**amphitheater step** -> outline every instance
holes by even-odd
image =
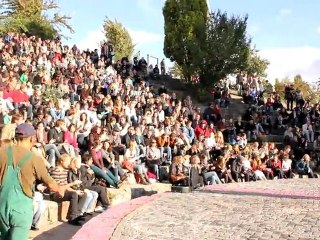
[[[167,192],[171,191],[171,184],[159,183],[154,183],[150,185],[142,185],[138,184],[132,185],[127,185],[123,186],[119,189],[108,189],[108,195],[110,202],[111,205],[116,205],[132,199],[137,198],[143,196],[149,196],[153,194]]]

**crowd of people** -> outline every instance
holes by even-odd
[[[204,110],[194,105],[190,96],[182,100],[162,83],[158,89],[152,83],[149,78],[147,61],[143,58],[130,61],[127,56],[114,62],[114,49],[109,43],[103,44],[100,51],[82,51],[75,46],[70,47],[63,45],[60,39],[47,40],[14,33],[8,33],[0,39],[0,122],[2,126],[1,144],[14,145],[20,125],[32,133],[32,150],[46,166],[50,175],[58,185],[66,189],[64,195],[46,190],[46,185],[38,181],[33,200],[39,206],[34,211],[32,230],[38,230],[39,217],[46,207],[42,207],[43,192],[47,192],[53,201],[70,201],[70,208],[68,218],[70,224],[81,226],[83,218],[97,212],[104,212],[108,207],[107,188],[120,188],[126,181],[130,175],[134,175],[136,183],[151,184],[158,181],[168,181],[173,184],[196,188],[208,184],[219,184],[232,182],[264,180],[278,178],[292,178],[294,173],[316,177],[310,165],[310,156],[306,154],[296,157],[289,144],[282,150],[272,143],[258,144],[260,134],[272,130],[268,118],[271,111],[267,102],[265,112],[261,113],[249,108],[246,114],[235,119],[224,120],[220,108],[230,104],[229,88],[225,86],[215,89],[215,101],[209,104]],[[165,73],[163,61],[160,69],[153,70],[153,74]],[[277,126],[285,125],[288,118],[282,117]],[[303,134],[310,128],[309,125],[303,130]],[[302,118],[296,114],[293,119]]]

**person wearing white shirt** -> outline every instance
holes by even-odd
[[[0,90],[0,109],[1,107],[2,111],[7,112],[10,110],[10,111],[14,110],[14,107],[12,103],[9,99],[3,99],[3,90]]]
[[[130,125],[135,124],[137,123],[138,119],[136,114],[135,105],[137,103],[133,102],[129,105],[131,106],[126,106],[125,109],[125,113],[127,117],[128,121]]]
[[[159,123],[164,122],[165,118],[165,114],[163,110],[163,107],[160,103],[158,106],[158,121],[161,122]]]
[[[289,158],[288,154],[286,154],[285,153],[284,158],[282,161],[282,170],[284,175],[288,178],[292,178],[292,160],[290,159]]]

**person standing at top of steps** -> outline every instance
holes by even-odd
[[[32,223],[33,215],[33,188],[35,180],[38,179],[46,184],[53,191],[57,192],[62,196],[64,195],[65,189],[58,186],[57,184],[49,175],[42,159],[30,151],[33,145],[33,140],[36,132],[33,126],[27,123],[23,123],[18,125],[15,131],[16,145],[10,144],[0,148],[0,232],[0,240],[24,240],[28,239],[28,234]]]

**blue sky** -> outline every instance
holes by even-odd
[[[234,15],[249,15],[248,26],[248,34],[253,38],[252,42],[260,50],[260,54],[271,62],[268,71],[268,76],[271,80],[277,77],[291,77],[299,73],[307,80],[312,82],[317,80],[320,76],[320,21],[319,17],[320,1],[312,0],[305,1],[295,0],[283,0],[279,1],[273,0],[210,0],[211,11],[220,9]],[[72,24],[76,33],[68,36],[72,37],[67,43],[75,43],[81,48],[95,48],[98,42],[103,39],[101,28],[106,16],[112,19],[116,19],[128,29],[136,45],[136,50],[141,50],[142,55],[146,57],[147,54],[161,58],[163,57],[163,25],[162,8],[165,0],[94,0],[90,1],[84,0],[58,0],[62,12],[72,16]]]

